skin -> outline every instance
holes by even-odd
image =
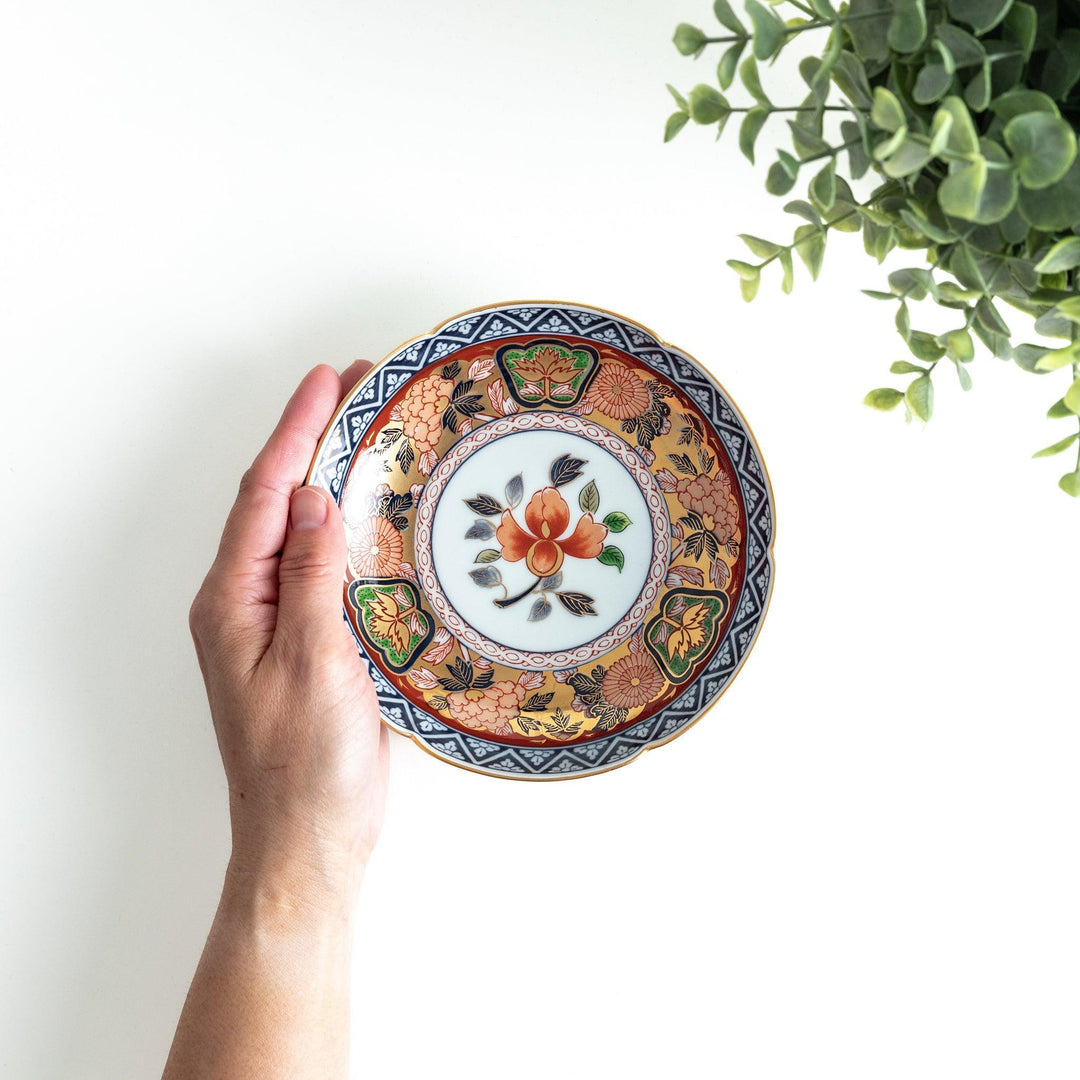
[[[349,974],[353,915],[358,889],[382,823],[389,759],[387,730],[381,725],[374,687],[340,614],[347,544],[337,506],[322,490],[301,486],[318,440],[341,399],[370,365],[360,360],[341,376],[325,365],[310,372],[293,395],[271,437],[243,478],[215,560],[191,608],[190,623],[229,788],[232,848],[218,910],[183,1009],[163,1078],[343,1078],[347,1075]]]

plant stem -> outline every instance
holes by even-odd
[[[538,577],[533,583],[524,590],[515,596],[493,601],[493,603],[501,608],[507,607],[519,601],[534,590],[540,583],[542,579]]]
[[[801,26],[789,28],[785,26],[784,31],[787,36],[792,36],[805,32],[820,29],[831,29],[836,26],[868,19],[887,17],[891,18],[893,13],[891,9],[860,13],[853,15],[841,15],[832,20],[825,20],[817,19],[814,12],[816,21]],[[749,41],[752,35],[748,34],[735,34],[722,36],[704,38],[704,44],[720,43],[724,44]]]

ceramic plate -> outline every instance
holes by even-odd
[[[773,509],[768,479],[755,441],[729,397],[695,360],[632,321],[600,309],[539,301],[495,306],[456,317],[395,351],[370,372],[341,407],[319,446],[308,480],[327,489],[341,505],[350,552],[343,602],[346,620],[376,682],[385,723],[448,762],[491,775],[532,779],[583,776],[613,768],[686,730],[723,692],[750,650],[766,611],[772,584]]]

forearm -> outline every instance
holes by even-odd
[[[181,1016],[162,1080],[227,1077],[231,1080],[316,1077],[323,1080],[347,1076],[349,976],[351,921],[346,906],[301,895],[273,876],[255,876],[229,868],[221,901]]]

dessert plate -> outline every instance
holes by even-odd
[[[752,435],[726,393],[694,359],[630,320],[596,308],[564,303],[522,301],[461,314],[400,347],[367,374],[338,410],[318,448],[307,481],[328,490],[342,508],[350,555],[344,589],[344,616],[376,683],[384,722],[445,761],[490,775],[534,780],[585,776],[615,767],[683,732],[722,694],[753,646],[772,588],[773,507],[768,478]]]

